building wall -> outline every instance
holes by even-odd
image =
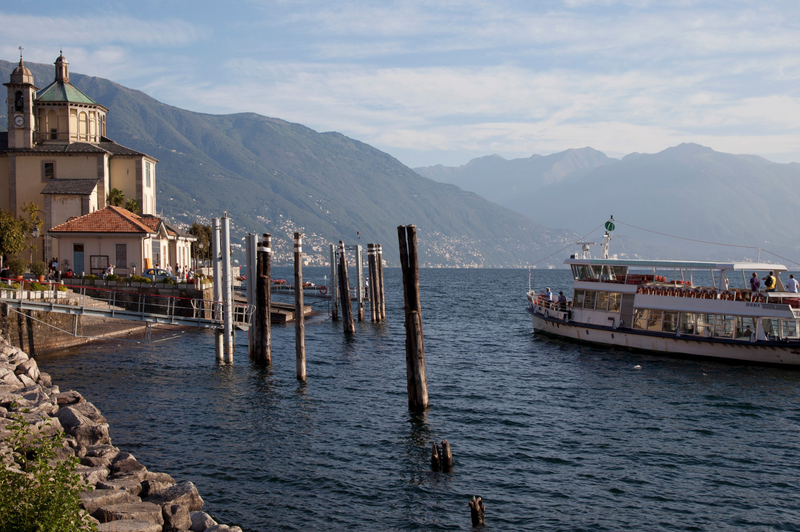
[[[51,203],[51,216],[52,218],[51,227],[65,223],[70,217],[77,216],[81,216],[82,198],[79,196],[52,196]]]
[[[9,157],[0,157],[0,209],[6,210],[6,211],[10,209],[9,194],[9,184],[8,165]]]
[[[136,180],[136,160],[132,157],[122,157],[116,156],[111,158],[110,163],[110,183],[109,185],[111,189],[116,188],[122,191],[127,199],[137,199]]]
[[[82,155],[68,156],[53,154],[22,155],[16,154],[16,199],[17,215],[21,215],[24,202],[35,203],[40,210],[44,211],[44,200],[41,192],[46,183],[43,177],[43,162],[55,162],[55,179],[98,179],[98,163],[96,155]],[[97,210],[98,200],[95,196],[93,203],[93,210]]]
[[[136,273],[141,273],[145,257],[150,257],[150,238],[143,239],[141,235],[132,236],[118,235],[105,236],[99,237],[95,235],[63,235],[56,239],[59,259],[62,266],[68,261],[71,269],[74,265],[74,244],[84,244],[84,273],[89,274],[91,270],[91,256],[98,255],[108,255],[109,263],[115,266],[115,274],[128,275],[132,273],[130,264],[136,264]],[[117,267],[116,244],[126,244],[125,268]]]

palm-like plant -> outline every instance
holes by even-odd
[[[138,201],[135,199],[130,199],[132,200],[127,200],[124,205],[124,208],[129,211],[133,213],[137,213],[141,210],[139,206]]]
[[[107,198],[107,205],[111,205],[121,207],[125,206],[125,197],[123,192],[117,188],[113,188],[110,192]]]

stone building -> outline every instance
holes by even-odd
[[[21,216],[24,203],[35,204],[44,222],[43,236],[37,245],[47,258],[57,255],[52,236],[46,231],[71,219],[105,208],[110,191],[115,188],[121,190],[127,199],[136,199],[143,215],[154,215],[156,211],[156,158],[118,144],[106,137],[106,121],[109,110],[96,102],[70,83],[68,63],[62,53],[55,62],[55,80],[41,90],[36,86],[31,71],[23,65],[22,57],[7,83],[8,133],[0,133],[0,208]]]

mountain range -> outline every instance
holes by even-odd
[[[658,258],[685,258],[726,260],[759,259],[758,247],[793,260],[800,260],[800,234],[797,229],[800,218],[800,163],[778,164],[757,156],[726,154],[697,144],[687,143],[653,154],[632,153],[618,161],[590,148],[568,150],[545,157],[539,156],[508,161],[498,156],[482,157],[459,167],[434,166],[414,169],[422,175],[463,187],[522,214],[541,224],[565,227],[584,233],[601,224],[612,214],[617,221],[617,230],[622,237],[615,249],[626,254]],[[679,240],[636,228],[692,239]],[[781,258],[762,254],[761,259],[782,262]],[[746,246],[750,248],[711,245],[706,242]]]
[[[276,262],[290,262],[292,232],[299,231],[305,234],[304,249],[311,265],[322,265],[328,257],[327,244],[343,240],[348,244],[375,242],[383,245],[385,259],[391,264],[398,264],[397,225],[414,223],[418,228],[420,266],[508,267],[526,265],[575,239],[571,231],[549,229],[512,210],[496,205],[474,193],[423,177],[384,152],[335,132],[319,133],[301,125],[250,113],[223,115],[203,114],[176,108],[106,79],[70,73],[70,82],[108,109],[107,137],[159,159],[156,176],[159,211],[176,222],[190,224],[195,220],[205,223],[226,211],[232,219],[236,243],[247,232],[272,232]],[[26,63],[38,85],[43,87],[54,78],[53,66]],[[0,60],[0,77],[7,79],[16,64]],[[0,127],[8,127],[3,106]]]

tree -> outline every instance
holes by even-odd
[[[125,200],[124,209],[125,209],[133,213],[139,213],[141,209],[136,199]]]
[[[111,205],[121,207],[125,206],[125,198],[124,193],[120,190],[116,188],[112,188],[107,198],[107,205]]]
[[[210,257],[212,240],[212,233],[211,226],[207,225],[203,225],[195,221],[187,233],[197,238],[197,241],[192,243],[192,253],[202,260],[206,260]]]
[[[4,210],[0,210],[0,267],[2,267],[3,255],[15,255],[25,249],[26,241],[26,232],[23,223],[19,220],[10,212]]]
[[[20,218],[20,222],[22,223],[24,232],[28,235],[31,241],[28,247],[30,252],[29,262],[33,262],[33,254],[37,248],[34,242],[33,234],[34,230],[42,231],[43,222],[39,215],[40,211],[34,202],[28,203],[23,203],[22,211],[26,213],[29,216]]]

